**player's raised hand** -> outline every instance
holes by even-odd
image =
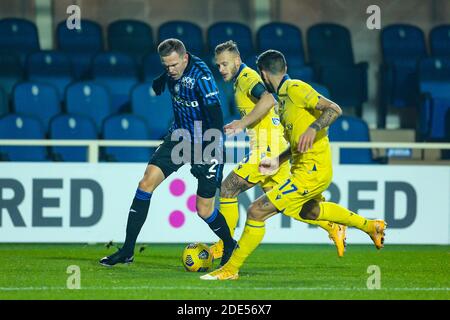
[[[301,153],[303,153],[307,151],[312,148],[316,134],[316,130],[314,128],[308,127],[308,128],[301,136],[297,146],[297,150]]]
[[[242,120],[233,120],[232,122],[227,124],[224,126],[224,130],[225,134],[230,136],[238,134],[244,130],[245,128],[244,124],[243,124]]]
[[[260,161],[259,166],[259,170],[262,174],[267,175],[273,175],[279,168],[279,162],[278,157],[274,157],[276,158],[265,158]]]

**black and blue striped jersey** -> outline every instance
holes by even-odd
[[[219,91],[211,71],[205,63],[199,58],[189,53],[189,62],[181,78],[177,80],[169,79],[167,83],[171,95],[174,114],[174,122],[169,133],[177,129],[187,129],[192,137],[202,137],[204,132],[210,128],[214,127],[213,123],[217,124],[218,119],[211,119],[211,115],[207,108],[213,106],[220,107]],[[223,115],[219,115],[221,123],[219,126],[221,131],[223,126]]]

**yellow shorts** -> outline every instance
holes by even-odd
[[[297,170],[282,182],[275,186],[271,191],[266,194],[271,203],[282,213],[295,219],[299,219],[301,209],[306,202],[313,199],[317,201],[323,201],[325,200],[322,194],[328,187],[332,180],[332,172],[331,168],[322,168],[318,170],[315,166],[313,170]]]
[[[290,165],[288,161],[284,162],[280,167],[278,171],[273,175],[264,175],[259,171],[259,167],[260,157],[257,152],[256,153],[252,153],[244,158],[234,169],[234,173],[249,182],[253,184],[258,184],[264,189],[268,188],[272,188],[277,185],[286,180],[290,175]]]

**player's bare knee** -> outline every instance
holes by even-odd
[[[233,198],[233,194],[232,190],[230,190],[225,187],[221,187],[220,192],[220,197],[223,198]]]
[[[145,181],[141,180],[138,185],[138,188],[143,191],[148,192],[152,192],[154,191],[150,189],[152,189]]]
[[[140,181],[139,184],[139,189],[144,191],[147,192],[152,192],[156,189],[157,185],[156,181],[150,176],[145,175]]]
[[[257,221],[264,221],[264,216],[265,218],[264,212],[260,210],[258,205],[256,203],[252,203],[249,207],[247,211],[247,215],[248,219],[254,220]]]
[[[223,198],[236,198],[239,194],[241,191],[240,189],[232,188],[228,186],[222,186],[220,192],[220,197]]]
[[[139,189],[140,189],[146,192],[153,192],[165,178],[165,177],[162,171],[159,167],[153,165],[149,165],[146,170],[142,179],[140,180],[139,185]]]
[[[319,204],[316,200],[308,200],[303,206],[300,212],[300,216],[302,219],[311,220],[315,220],[319,217],[320,213],[320,209]]]
[[[197,213],[201,218],[206,219],[212,214],[213,210],[213,208],[209,205],[204,204],[200,203],[197,203],[196,206]]]

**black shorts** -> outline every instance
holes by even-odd
[[[198,182],[197,191],[197,195],[204,198],[211,198],[215,197],[216,191],[221,185],[223,177],[223,163],[214,162],[214,163],[204,165],[204,172],[196,176]],[[158,147],[149,163],[160,168],[166,178],[171,174],[183,166],[186,162],[177,164],[172,161],[172,156],[171,156],[173,148],[180,142],[171,140],[170,134],[165,137],[163,143]],[[191,167],[196,166],[191,164]]]

